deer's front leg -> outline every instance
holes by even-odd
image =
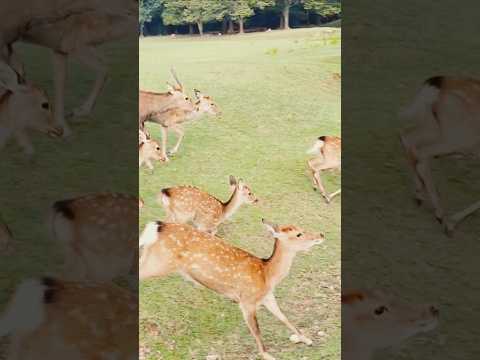
[[[162,140],[162,150],[161,148],[162,156],[166,162],[170,160],[169,159],[167,155],[167,148],[168,132],[168,128],[163,126],[161,126]]]
[[[59,53],[57,52],[53,52],[54,80],[54,90],[55,94],[54,109],[54,115],[56,123],[63,129],[63,136],[66,137],[71,135],[71,130],[68,125],[65,119],[65,90],[67,75],[67,61],[68,59],[66,54]]]
[[[262,359],[267,360],[275,360],[275,358],[266,352],[266,349],[261,338],[260,331],[256,315],[256,305],[239,304],[245,321],[252,335],[255,339],[258,349]]]
[[[179,125],[175,125],[177,126],[172,127],[171,130],[174,131],[177,136],[177,141],[174,147],[169,152],[168,151],[169,155],[173,155],[177,153],[180,145],[184,137],[184,132],[183,128]]]
[[[80,49],[79,49],[72,54],[80,63],[93,70],[97,76],[93,87],[85,102],[79,107],[73,110],[73,112],[68,115],[75,117],[85,117],[91,115],[97,99],[104,87],[107,79],[107,68],[102,58],[98,52],[98,50],[92,47],[85,47]]]
[[[263,301],[263,305],[279,320],[287,326],[293,333],[290,337],[290,340],[295,343],[303,343],[309,346],[313,345],[312,344],[312,340],[302,334],[288,319],[283,313],[279,307],[277,302],[273,294],[270,294],[265,297]]]
[[[419,175],[416,167],[418,160],[416,153],[416,149],[414,145],[409,142],[411,142],[405,134],[400,136],[401,143],[404,149],[407,158],[407,162],[411,170],[413,178],[415,193],[415,200],[417,205],[421,205],[425,200],[425,196],[426,190],[424,184]]]

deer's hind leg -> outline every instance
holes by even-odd
[[[240,308],[242,312],[244,319],[251,334],[255,339],[258,349],[262,359],[267,360],[275,360],[275,358],[266,352],[266,349],[262,340],[260,331],[256,315],[256,305],[252,304],[240,304]]]

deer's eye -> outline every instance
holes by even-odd
[[[49,103],[47,102],[45,102],[41,104],[41,107],[46,110],[50,109],[49,108]]]
[[[300,237],[304,234],[301,233],[299,233],[296,235],[298,239]]]
[[[386,306],[379,306],[379,307],[374,310],[376,311],[374,311],[376,315],[381,315],[389,310],[388,309]]]
[[[160,147],[156,147],[156,150],[159,151],[160,149]]]

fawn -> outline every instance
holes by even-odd
[[[312,178],[314,190],[319,190],[328,204],[335,196],[340,194],[341,189],[338,190],[330,194],[327,193],[322,183],[320,173],[326,170],[341,169],[341,138],[336,136],[320,136],[309,151],[306,153],[317,156],[307,162],[309,168],[312,173]]]
[[[274,295],[275,288],[289,273],[294,259],[298,252],[308,250],[324,241],[324,235],[311,233],[293,225],[279,226],[262,219],[263,223],[276,240],[273,253],[269,259],[261,259],[243,250],[233,246],[216,236],[196,230],[188,225],[154,222],[147,224],[140,238],[139,244],[143,251],[140,259],[139,274],[140,280],[155,277],[164,277],[173,273],[178,273],[187,279],[204,286],[238,303],[246,323],[257,344],[260,355],[266,360],[274,360],[273,356],[268,354],[261,338],[256,316],[257,307],[263,305],[292,331],[290,340],[295,343],[313,344],[311,340],[305,336],[289,321],[280,309]]]
[[[139,144],[139,168],[144,164],[151,170],[155,169],[151,161],[159,161],[163,162],[166,160],[162,157],[162,153],[160,145],[157,141],[151,139],[147,139]]]
[[[0,319],[0,337],[10,335],[11,339],[7,357],[12,360],[47,359],[55,360],[106,359],[131,360],[138,358],[138,344],[136,334],[138,330],[138,298],[130,292],[112,284],[98,284],[70,282],[50,277],[38,279],[30,279],[20,283]]]
[[[403,132],[400,138],[407,156],[408,162],[413,174],[416,201],[420,206],[426,199],[430,200],[434,208],[435,217],[444,227],[446,234],[451,235],[458,224],[467,217],[480,209],[480,201],[449,217],[445,216],[445,210],[441,204],[439,195],[433,180],[430,164],[432,159],[452,155],[461,155],[478,154],[480,147],[480,80],[468,78],[459,78],[439,76],[427,79],[411,104],[401,111],[400,118],[406,120],[413,120],[416,126]]]
[[[209,194],[197,188],[189,186],[179,186],[170,188],[162,189],[159,195],[159,199],[167,214],[167,222],[182,223],[192,222],[197,229],[214,234],[216,233],[220,224],[233,216],[236,211],[244,204],[253,204],[259,201],[252,192],[249,186],[242,180],[238,180],[234,177],[230,175],[230,185],[232,193],[228,201],[223,202]]]
[[[417,334],[430,331],[437,326],[440,311],[432,305],[419,305],[406,303],[391,295],[385,294],[379,291],[365,290],[347,290],[342,295],[342,358],[349,360],[370,360],[376,350],[393,346]]]

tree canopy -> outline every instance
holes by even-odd
[[[293,21],[296,26],[306,26],[318,24],[340,17],[341,7],[339,0],[140,0],[139,19],[141,34],[145,34],[146,26],[151,34],[188,31],[192,33],[196,30],[202,36],[206,26],[216,30],[219,26],[221,32],[234,32],[236,26],[240,33],[244,32],[245,24],[258,28],[289,28]]]

